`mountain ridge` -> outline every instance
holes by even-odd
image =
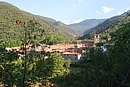
[[[78,23],[70,24],[68,26],[75,30],[79,31],[77,32],[86,33],[84,32],[98,25],[107,19],[96,19],[92,18],[94,19],[87,19]]]
[[[0,24],[0,39],[19,39],[23,38],[22,32],[24,31],[23,29],[25,28],[16,25],[16,20],[21,20],[25,21],[30,20],[34,20],[40,23],[42,27],[40,27],[43,29],[38,29],[40,30],[35,32],[36,34],[37,32],[38,36],[40,31],[41,33],[44,28],[45,34],[44,32],[43,36],[39,36],[39,41],[40,40],[43,39],[51,34],[58,35],[69,39],[70,37],[70,39],[73,38],[71,39],[76,38],[73,36],[76,36],[74,32],[68,33],[64,30],[59,28],[58,28],[50,23],[49,23],[46,21],[40,18],[35,15],[25,11],[21,10],[15,6],[11,4],[6,2],[0,1],[0,19],[1,17]]]
[[[119,29],[120,25],[125,24],[129,22],[130,22],[130,17],[127,15],[130,14],[130,9],[129,11],[122,13],[124,14],[114,16],[106,20],[99,25],[93,28],[91,32],[87,34],[86,34],[82,37],[79,39],[92,39],[93,38],[93,34],[98,33],[96,34],[100,34],[101,39],[107,40],[111,39],[114,35],[114,32]]]
[[[55,26],[55,27],[62,29],[62,30],[65,30],[68,31],[68,33],[72,34],[75,37],[80,35],[80,33],[78,33],[78,32],[72,29],[69,26],[63,23],[61,21],[57,21],[55,19],[52,18],[49,18],[49,17],[43,17],[43,16],[39,16],[39,15],[37,15],[38,17],[42,18],[42,19]],[[75,33],[73,34],[73,33]],[[75,35],[74,35],[75,34]]]

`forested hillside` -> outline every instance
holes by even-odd
[[[130,14],[130,11],[126,12],[120,15],[112,17],[113,18],[108,19],[99,25],[94,28],[93,31],[92,31],[88,34],[87,34],[80,38],[83,39],[92,39],[93,38],[93,34],[97,33],[100,34],[101,39],[104,40],[110,40],[112,36],[113,37],[114,36],[114,32],[118,29],[119,29],[120,25],[125,24],[129,22],[130,22],[130,17],[127,15]]]
[[[67,39],[73,39],[75,35],[76,34],[72,32],[70,33],[65,32],[65,29],[63,32],[63,29],[58,28],[49,23],[42,19],[30,13],[23,11],[16,7],[8,3],[4,2],[0,2],[0,39],[5,39],[3,40],[9,39],[13,39],[17,40],[17,39],[21,40],[23,37],[24,29],[26,29],[22,26],[20,26],[16,25],[16,20],[18,20],[22,22],[26,22],[32,20],[40,24],[41,26],[38,28],[36,28],[35,35],[37,35],[37,40],[40,41],[44,39],[44,38],[49,36],[50,35],[57,35]]]
[[[59,21],[57,21],[51,18],[41,16],[37,16],[48,22],[51,24],[52,24],[56,27],[60,29],[67,35],[71,35],[75,37],[79,36],[81,33],[77,32],[77,31],[70,28],[70,27],[63,23]]]
[[[82,33],[86,34],[86,31],[100,24],[107,19],[87,19],[79,23],[76,23],[68,25],[68,26],[77,31]]]

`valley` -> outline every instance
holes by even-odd
[[[78,23],[68,24],[56,20],[52,18],[42,16],[33,14],[22,10],[15,6],[11,4],[6,2],[0,1],[0,87],[130,87],[130,53],[130,11],[125,12],[120,15],[116,15],[110,18],[104,19],[86,19]]]

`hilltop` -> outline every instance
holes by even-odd
[[[41,33],[44,29],[44,31],[43,35],[36,39],[40,41],[41,40],[50,35],[56,35],[66,38],[70,39],[74,39],[76,36],[76,32],[75,32],[71,30],[70,29],[71,33],[70,34],[68,27],[66,32],[66,28],[59,27],[59,28],[50,23],[43,19],[35,15],[21,10],[15,6],[11,4],[4,2],[0,1],[0,20],[1,18],[0,23],[0,39],[17,39],[22,40],[20,39],[24,37],[23,36],[24,28],[20,26],[17,26],[16,24],[16,20],[20,20],[24,21],[33,20],[37,21],[39,24],[40,22],[41,28],[36,31],[35,30],[35,34],[37,34],[38,36],[39,32]]]
[[[38,14],[38,17],[42,18],[44,20],[53,25],[57,28],[62,30],[66,35],[71,35],[75,37],[79,36],[81,33],[80,33],[75,30],[71,29],[71,27],[69,27],[69,26],[65,24],[60,21],[56,21],[55,19],[47,17],[39,16]]]
[[[68,25],[68,26],[74,30],[75,30],[84,34],[86,34],[87,30],[88,30],[100,24],[107,19],[87,19],[83,21],[81,21],[81,22]]]
[[[112,17],[106,20],[102,23],[95,27],[91,28],[91,31],[90,29],[89,33],[86,34],[82,37],[79,39],[92,39],[93,38],[93,34],[96,34],[94,33],[99,34],[100,34],[101,39],[104,40],[110,40],[113,36],[114,38],[114,32],[119,29],[120,25],[125,24],[129,22],[130,22],[130,16],[127,15],[130,14],[130,10],[128,11],[123,13],[123,14]]]

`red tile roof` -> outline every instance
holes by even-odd
[[[94,43],[94,40],[77,40],[77,44],[84,43]]]
[[[51,45],[50,48],[51,49],[66,49],[71,48],[75,48],[74,44],[59,44],[55,45]]]
[[[61,54],[77,54],[78,55],[82,53],[79,52],[74,51],[76,52],[72,51],[68,52],[70,51],[66,51]]]

